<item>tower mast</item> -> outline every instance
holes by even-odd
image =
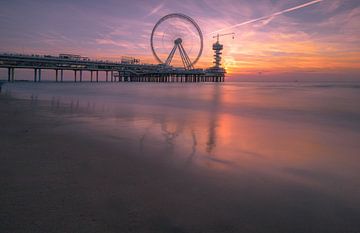
[[[219,38],[224,36],[231,35],[233,36],[233,40],[234,38],[235,33],[229,33],[225,34],[218,34],[215,36],[212,37],[217,39],[217,41],[213,44],[214,56],[214,68],[220,69],[221,68],[221,64],[222,56],[221,58],[222,52],[221,52],[223,49],[223,45],[219,43]]]

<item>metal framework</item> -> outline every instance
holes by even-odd
[[[189,69],[194,69],[194,67],[184,48],[182,44],[182,40],[181,38],[177,38],[174,42],[174,46],[165,62],[166,65],[170,66],[170,64],[177,49],[179,49],[180,55],[185,69],[191,70]]]
[[[156,60],[161,64],[170,65],[173,59],[175,53],[178,48],[179,50],[180,55],[184,68],[188,70],[194,69],[194,65],[197,63],[201,56],[203,49],[203,35],[201,30],[197,23],[191,18],[189,16],[182,14],[177,13],[173,13],[165,16],[158,21],[154,27],[151,34],[151,38],[150,41],[152,52]],[[183,38],[176,38],[174,41],[174,46],[166,60],[164,62],[158,55],[154,46],[154,36],[159,26],[164,22],[173,19],[179,19],[187,22],[194,26],[196,30],[200,40],[200,47],[196,57],[192,62],[182,44],[183,40]]]

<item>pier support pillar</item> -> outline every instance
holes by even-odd
[[[11,82],[15,82],[15,68],[11,68]]]
[[[60,71],[60,75],[61,77],[60,78],[62,83],[63,81],[63,70]]]
[[[80,70],[80,82],[82,82],[82,70]]]
[[[108,82],[108,71],[106,71],[106,82]]]
[[[8,82],[12,81],[11,80],[11,68],[8,68]]]
[[[74,82],[77,82],[77,72],[78,71],[74,70]]]
[[[56,82],[58,82],[58,70],[56,68],[55,72],[56,70]]]
[[[96,82],[98,82],[99,81],[98,76],[98,69],[96,72]]]
[[[115,72],[111,71],[111,82],[114,82],[114,73]]]
[[[34,82],[37,82],[37,73],[38,69],[35,68],[34,71]]]
[[[91,69],[90,74],[91,72],[90,82],[93,82],[93,71]]]
[[[41,71],[43,70],[39,69],[38,70],[38,82],[41,82]]]

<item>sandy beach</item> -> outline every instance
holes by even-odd
[[[154,161],[149,157],[139,154],[137,149],[138,145],[131,141],[105,140],[90,136],[92,132],[79,124],[75,124],[54,116],[47,115],[46,107],[34,106],[28,100],[16,100],[8,97],[0,96],[1,110],[0,116],[1,132],[0,136],[1,146],[0,185],[1,221],[0,232],[206,232],[226,232],[233,229],[251,229],[245,224],[233,225],[238,217],[226,212],[229,207],[234,211],[235,207],[226,196],[233,195],[231,190],[222,189],[227,186],[225,177],[200,175],[201,172],[180,168],[167,159]],[[155,154],[160,151],[146,151],[147,155]]]
[[[0,232],[180,232],[176,222],[169,215],[173,214],[186,215],[180,208],[192,209],[191,199],[197,202],[204,195],[195,191],[199,188],[199,181],[175,168],[169,163],[158,161],[153,161],[144,157],[138,157],[138,152],[133,150],[131,142],[124,142],[94,139],[85,128],[73,129],[68,122],[56,117],[44,116],[41,112],[41,107],[33,108],[28,100],[15,100],[1,95],[0,103],[1,107],[0,117],[1,131],[0,137],[1,145],[1,172],[0,185],[1,221]],[[184,189],[188,193],[187,198],[181,194]],[[156,153],[155,150],[147,153]]]
[[[280,124],[275,121],[263,120],[250,121],[245,118],[234,118],[225,115],[228,123],[245,122],[234,127],[237,131],[228,130],[233,134],[221,134],[224,123],[215,119],[224,119],[222,113],[217,117],[214,107],[210,107],[210,124],[200,125],[206,118],[203,113],[189,111],[180,106],[183,115],[177,113],[175,108],[166,107],[149,109],[150,104],[115,107],[122,111],[113,113],[105,106],[98,106],[107,117],[97,113],[96,118],[90,120],[88,109],[93,105],[81,100],[62,104],[51,98],[15,98],[5,91],[0,96],[0,172],[0,232],[8,233],[27,232],[165,232],[310,232],[358,232],[359,226],[358,174],[355,141],[357,133],[349,129],[346,125],[341,128],[351,139],[343,142],[336,137],[336,131],[330,131],[327,122],[316,135],[313,129],[290,127],[291,114],[286,115],[288,120]],[[151,129],[144,123],[144,119],[156,119],[161,126],[158,133],[157,128]],[[330,151],[320,143],[328,145],[336,141],[339,149]],[[284,142],[291,135],[297,136],[298,131],[303,133],[306,137]],[[340,151],[348,150],[347,159],[342,161]],[[135,133],[144,129],[147,133],[139,136]],[[257,144],[250,148],[253,138],[257,138]],[[185,129],[195,123],[199,128]],[[247,132],[240,137],[234,132]],[[277,133],[270,127],[269,123],[278,129]],[[212,87],[203,86],[200,91],[204,88],[213,91]],[[94,122],[109,122],[93,126]],[[280,139],[271,141],[269,135]],[[123,92],[128,89],[141,87],[124,87]],[[193,121],[184,122],[184,116]],[[256,151],[258,146],[267,150]],[[190,155],[182,160],[183,154]],[[201,137],[210,134],[209,139]],[[85,92],[92,92],[90,87]],[[307,148],[302,151],[296,148]],[[115,114],[117,118],[110,118]]]

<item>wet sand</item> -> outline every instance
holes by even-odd
[[[239,176],[228,178],[227,174],[220,171],[209,171],[200,167],[182,167],[165,155],[160,159],[151,159],[156,155],[163,152],[155,147],[148,148],[144,151],[139,150],[139,143],[120,136],[116,138],[102,137],[101,133],[87,127],[86,124],[48,113],[47,105],[32,106],[31,101],[14,99],[0,95],[0,218],[0,232],[157,232],[322,232],[359,232],[359,210],[357,206],[353,206],[315,189],[305,188],[286,180],[275,180],[261,174],[249,176],[246,172]]]
[[[174,212],[178,207],[184,208],[181,203],[183,198],[178,191],[192,189],[186,186],[187,181],[195,184],[197,180],[191,180],[180,171],[175,170],[170,164],[154,161],[138,156],[131,142],[123,142],[99,139],[80,126],[76,129],[60,118],[45,116],[41,112],[41,107],[34,108],[29,101],[12,99],[2,96],[0,100],[1,148],[0,179],[1,189],[0,194],[1,212],[0,232],[176,232],[177,226],[175,220],[171,219],[167,213],[169,204]],[[185,200],[186,204],[192,200]]]
[[[46,115],[46,107],[32,106],[30,101],[13,99],[1,96],[0,101],[1,142],[0,165],[1,174],[0,181],[1,189],[0,194],[1,214],[0,232],[191,232],[195,229],[201,233],[203,229],[209,232],[219,232],[233,227],[217,219],[219,214],[215,208],[219,203],[207,203],[209,197],[222,200],[222,194],[213,189],[218,185],[210,185],[211,177],[201,177],[192,171],[180,169],[168,161],[155,161],[138,154],[137,145],[129,141],[119,142],[101,138],[78,123],[75,129],[71,123],[58,117]],[[146,154],[157,153],[149,150]]]

